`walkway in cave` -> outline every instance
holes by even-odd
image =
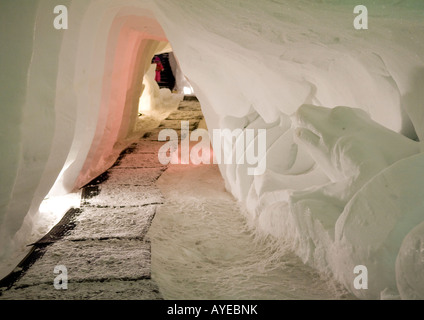
[[[159,289],[151,277],[151,243],[146,235],[156,212],[157,207],[162,204],[163,196],[154,183],[168,167],[158,162],[158,152],[164,142],[157,141],[159,131],[165,128],[175,129],[181,135],[181,120],[190,120],[190,130],[196,129],[203,116],[198,101],[184,99],[177,110],[161,123],[160,127],[147,134],[123,152],[113,167],[83,188],[81,204],[81,209],[71,209],[55,227],[44,237],[33,245],[33,251],[4,282],[9,287],[0,293],[0,299],[67,299],[71,300],[86,299],[162,299]],[[67,288],[63,289],[65,282],[59,281],[65,275],[64,270],[67,274]]]

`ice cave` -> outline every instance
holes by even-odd
[[[165,232],[173,232],[175,249],[164,252],[153,274],[167,273],[167,263],[187,267],[200,263],[188,243],[204,246],[210,261],[215,253],[217,263],[226,263],[228,273],[201,265],[202,275],[220,273],[223,286],[234,285],[247,264],[237,262],[242,254],[256,260],[251,279],[267,274],[274,287],[267,290],[245,279],[240,280],[262,297],[247,293],[206,297],[222,299],[280,299],[268,293],[292,284],[278,279],[279,265],[267,268],[266,263],[280,259],[288,253],[301,263],[284,263],[285,272],[301,280],[311,271],[339,285],[354,299],[424,299],[424,148],[421,142],[424,137],[424,2],[420,0],[300,0],[31,0],[1,0],[0,5],[0,70],[1,88],[0,147],[0,279],[16,271],[34,243],[48,233],[70,209],[80,207],[82,188],[111,168],[124,151],[147,132],[153,130],[183,101],[198,100],[203,118],[200,127],[206,130],[233,130],[236,143],[249,130],[266,130],[265,171],[251,176],[248,162],[224,162],[203,167],[174,165],[158,181],[161,190],[177,203],[184,197],[184,229],[176,219],[175,208],[169,205],[152,222],[152,257],[160,248]],[[167,54],[175,81],[173,88],[161,88],[155,80],[154,56]],[[122,261],[129,261],[139,253],[144,254],[134,241],[120,242],[106,233],[105,238],[116,255],[131,249]],[[175,299],[189,297],[183,290],[201,283],[173,270]],[[60,248],[75,255],[60,264],[71,265],[78,255],[89,254],[78,247],[83,242],[70,239]],[[146,181],[133,175],[129,166],[111,170],[144,186]],[[241,229],[237,241],[224,237],[245,224],[254,237],[246,237]],[[92,211],[99,215],[109,209],[109,198],[92,206]],[[103,218],[95,215],[86,219],[119,225],[112,212]],[[251,152],[259,138],[258,132],[246,145],[246,153]],[[47,286],[46,281],[35,285],[36,271],[32,282],[25,282],[20,288]],[[105,276],[114,269],[105,262],[97,271]],[[122,271],[122,278],[144,277],[135,271]],[[141,191],[128,190],[127,197],[138,202]],[[101,280],[98,291],[107,290],[114,282]],[[125,207],[114,206],[121,216],[130,212]],[[232,150],[218,150],[238,157],[235,143]],[[137,202],[133,208],[147,210],[144,203]],[[212,245],[212,238],[222,238],[219,245]],[[110,197],[121,197],[105,187]],[[92,230],[105,233],[94,222]],[[144,165],[144,175],[150,177],[149,167]],[[147,156],[140,144],[138,155]],[[140,289],[133,283],[131,289],[132,294]],[[97,247],[99,241],[89,245],[90,251]],[[0,300],[9,294],[7,290],[0,293]],[[132,225],[137,225],[137,220],[125,218]],[[213,233],[222,227],[222,237]],[[202,227],[191,225],[196,218]],[[49,277],[54,280],[53,265]],[[171,257],[180,248],[182,253]]]

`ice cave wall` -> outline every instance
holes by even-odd
[[[261,176],[247,176],[246,165],[220,165],[228,190],[246,206],[259,230],[288,242],[303,260],[323,272],[332,274],[360,298],[380,298],[382,291],[408,298],[422,295],[422,272],[412,276],[404,270],[423,269],[411,262],[418,253],[409,244],[420,238],[417,227],[422,220],[422,146],[417,140],[423,140],[424,63],[423,20],[424,6],[421,1],[366,1],[369,14],[369,30],[353,29],[355,1],[299,1],[266,1],[78,0],[60,1],[69,9],[69,30],[56,30],[52,27],[54,0],[36,0],[29,4],[25,1],[4,1],[0,4],[1,24],[10,31],[1,33],[4,45],[1,52],[3,95],[2,100],[1,143],[4,156],[0,161],[2,176],[0,203],[0,252],[4,258],[26,240],[41,201],[54,185],[53,192],[64,193],[82,185],[113,163],[115,146],[123,145],[131,134],[142,75],[147,71],[151,56],[161,48],[163,42],[169,40],[185,74],[201,102],[209,129],[220,128],[267,128],[267,172]],[[366,265],[369,269],[369,290],[357,290],[352,286],[354,265]]]
[[[2,3],[2,16],[3,30],[11,29],[10,35],[2,32],[5,44],[2,56],[2,81],[7,95],[3,96],[2,147],[6,156],[1,161],[2,183],[0,225],[0,256],[5,259],[21,246],[37,239],[31,239],[31,231],[35,220],[40,218],[38,209],[41,202],[48,193],[58,195],[75,190],[91,180],[113,164],[122,149],[130,143],[138,112],[138,100],[142,92],[143,75],[149,69],[151,58],[167,44],[167,39],[151,10],[137,1],[128,1],[117,6],[115,1],[67,1],[59,3],[68,7],[69,30],[57,30],[53,27],[54,9],[58,1],[32,1],[32,3],[7,1]]]

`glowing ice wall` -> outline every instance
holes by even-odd
[[[122,1],[118,6],[115,1],[62,1],[68,12],[68,29],[56,30],[53,23],[56,16],[53,9],[60,4],[56,1],[44,0],[39,1],[3,1],[1,5],[3,30],[1,34],[4,45],[1,54],[3,91],[2,98],[2,152],[1,167],[0,256],[3,261],[28,242],[38,240],[31,238],[34,219],[42,219],[38,213],[39,205],[47,194],[58,195],[75,190],[100,174],[113,164],[122,149],[130,143],[138,112],[138,104],[141,93],[143,76],[150,66],[151,57],[164,47],[168,40],[144,1]]]

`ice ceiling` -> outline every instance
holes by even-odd
[[[293,249],[305,262],[322,272],[331,274],[359,297],[377,299],[387,294],[408,298],[424,298],[423,238],[424,230],[424,156],[421,142],[424,137],[424,4],[420,1],[352,1],[272,0],[263,1],[169,0],[64,0],[59,3],[68,7],[69,25],[68,30],[56,30],[53,26],[55,0],[1,1],[0,8],[1,39],[0,60],[1,97],[0,142],[2,150],[0,196],[0,258],[4,261],[26,242],[36,219],[40,219],[38,209],[46,194],[65,194],[82,186],[113,164],[118,151],[133,134],[144,73],[149,69],[152,56],[170,42],[182,68],[200,101],[209,128],[267,128],[267,172],[260,176],[247,176],[245,165],[221,165],[220,169],[229,191],[246,206],[259,232],[292,244]],[[358,4],[367,5],[369,25],[368,30],[355,30],[353,8]],[[355,265],[368,267],[369,288],[361,291],[353,287]]]

